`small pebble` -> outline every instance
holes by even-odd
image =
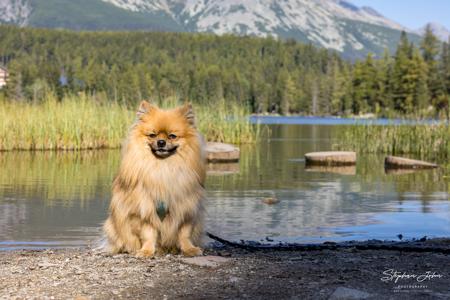
[[[265,198],[261,201],[264,203],[269,205],[273,205],[279,203],[279,200],[277,198],[273,197],[269,197]]]

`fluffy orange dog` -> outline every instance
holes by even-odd
[[[202,200],[204,196],[205,162],[202,138],[196,129],[192,108],[189,104],[170,110],[163,110],[143,100],[139,108],[137,121],[131,128],[123,148],[122,159],[119,172],[114,181],[109,216],[104,226],[104,230],[108,239],[110,251],[114,253],[125,252],[144,257],[151,257],[157,252],[180,250],[186,256],[202,255],[202,251],[199,245],[202,228]]]

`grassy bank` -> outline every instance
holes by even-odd
[[[82,96],[69,96],[58,102],[55,98],[50,96],[44,101],[38,104],[6,101],[0,101],[0,150],[73,150],[107,148],[118,148],[135,117],[135,110],[116,103],[98,103],[92,97]],[[227,105],[223,104],[213,106],[194,106],[197,117],[199,128],[207,140],[233,143],[237,144],[255,142],[259,134],[258,129],[248,123],[246,109],[235,105]],[[176,105],[177,100],[167,100],[166,106]]]
[[[335,149],[344,150],[353,150],[362,153],[382,153],[395,155],[402,154],[411,154],[418,158],[425,158],[429,159],[442,158],[450,158],[450,127],[444,124],[438,125],[395,125],[384,126],[366,125],[364,126],[358,125],[346,127],[343,131],[334,147]]]

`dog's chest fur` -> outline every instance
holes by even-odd
[[[142,178],[143,182],[143,188],[148,196],[147,201],[141,201],[140,208],[140,212],[141,216],[151,214],[157,214],[162,221],[168,214],[176,214],[183,215],[185,211],[191,211],[195,206],[199,205],[199,202],[203,196],[201,192],[203,191],[195,171],[183,162],[172,163],[168,160],[162,161],[154,161],[146,167]]]

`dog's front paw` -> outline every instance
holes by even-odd
[[[154,256],[155,254],[155,250],[147,249],[141,249],[136,253],[136,257],[143,258],[150,258]]]
[[[198,247],[189,247],[191,248],[183,249],[182,248],[182,253],[186,256],[192,257],[195,256],[201,256],[203,253],[202,249]]]

